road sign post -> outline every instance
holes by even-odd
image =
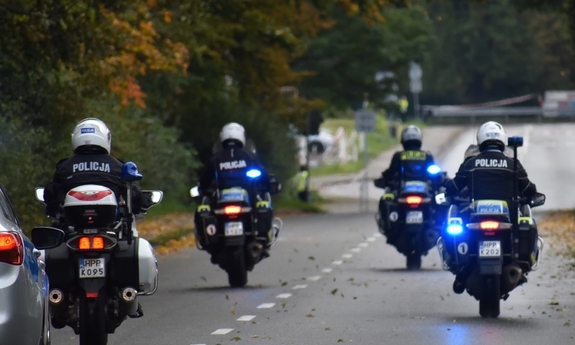
[[[364,167],[364,174],[360,186],[360,190],[359,211],[369,211],[368,188],[368,178],[367,174],[368,156],[368,150],[367,133],[370,132],[376,131],[376,113],[372,111],[364,109],[361,109],[355,113],[355,130],[363,135]]]
[[[422,75],[422,70],[419,64],[415,63],[416,62],[411,62],[409,71],[410,85],[410,90],[413,95],[414,103],[414,114],[416,118],[419,118],[419,99],[418,95],[422,92],[422,83],[421,79]]]

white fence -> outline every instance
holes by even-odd
[[[306,144],[310,147],[309,162],[310,167],[317,167],[322,165],[346,163],[352,161],[357,161],[359,153],[363,148],[363,137],[364,133],[358,133],[354,130],[347,135],[343,127],[339,127],[333,135],[330,130],[320,129],[320,134],[316,136],[311,136],[308,138],[309,142],[306,142],[306,138],[303,136],[298,137],[299,151],[298,156],[300,164],[304,165],[306,161]]]

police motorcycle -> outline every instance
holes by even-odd
[[[400,185],[392,191],[387,187],[383,177],[374,180],[374,184],[378,188],[386,189],[382,197],[384,212],[378,211],[376,218],[380,233],[386,236],[387,242],[395,247],[398,251],[406,256],[406,263],[407,269],[414,270],[421,268],[421,257],[427,255],[428,251],[435,246],[439,235],[440,223],[437,219],[443,219],[448,207],[435,204],[435,195],[444,189],[443,184],[448,175],[437,165],[433,164],[427,167],[426,181],[404,180],[402,173]]]
[[[517,197],[512,200],[511,205],[502,200],[474,200],[468,196],[469,192],[464,190],[464,194],[452,199],[443,233],[436,243],[442,262],[443,269],[451,271],[456,277],[454,284],[454,292],[461,293],[465,290],[479,302],[479,314],[485,318],[497,318],[500,313],[500,299],[506,300],[513,289],[527,282],[527,274],[537,269],[544,245],[543,240],[537,235],[537,229],[530,208],[544,205],[546,195],[538,193],[530,200],[521,199]],[[518,196],[517,157],[517,148],[523,145],[523,137],[510,137],[507,144],[513,149],[514,167],[514,184],[513,189],[514,195]],[[448,203],[443,194],[436,197],[438,203]]]
[[[82,185],[72,189],[66,194],[63,206],[63,214],[56,220],[65,225],[65,231],[54,227],[35,227],[31,233],[33,243],[40,249],[45,249],[43,255],[51,285],[49,294],[51,322],[54,329],[70,326],[79,337],[80,345],[106,345],[110,334],[128,317],[136,319],[144,315],[138,300],[138,296],[146,296],[154,294],[158,286],[157,261],[152,247],[148,241],[138,236],[132,211],[131,198],[117,200],[113,190],[100,185]],[[143,179],[134,163],[126,162],[122,169],[122,180],[126,181],[128,193],[131,196],[132,182]],[[163,192],[155,190],[143,190],[142,212],[136,216],[140,219],[147,210],[161,201]],[[36,198],[43,202],[43,188],[36,188]]]
[[[227,272],[229,285],[233,287],[243,287],[248,283],[247,272],[252,271],[256,264],[269,255],[269,250],[276,242],[284,223],[277,217],[271,219],[271,195],[281,191],[281,185],[270,175],[270,192],[265,194],[262,199],[257,193],[259,179],[262,174],[261,170],[251,169],[246,172],[246,177],[249,181],[249,190],[239,187],[223,189],[216,188],[201,199],[196,211],[199,215],[201,226],[195,226],[196,245],[198,249],[208,251],[212,256],[211,261]],[[200,196],[197,185],[190,190],[190,194],[194,199]],[[250,196],[256,196],[257,200],[250,200]],[[210,200],[216,201],[212,204]],[[257,213],[261,217],[256,217]]]

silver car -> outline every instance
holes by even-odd
[[[43,267],[43,262],[39,259],[41,251],[37,250],[28,237],[24,234],[4,189],[0,185],[0,345],[45,345],[50,344],[50,325],[48,311],[48,299],[49,283]]]

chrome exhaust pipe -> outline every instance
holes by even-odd
[[[437,239],[436,246],[437,248],[439,253],[440,259],[442,263],[442,268],[447,271],[449,271],[449,267],[446,262],[444,256],[444,241],[442,237],[441,236]]]
[[[63,298],[63,293],[61,290],[57,289],[51,289],[49,295],[49,299],[50,303],[54,304],[58,304],[62,302]]]
[[[121,307],[124,312],[128,315],[138,315],[137,310],[138,304],[137,300],[138,292],[134,289],[130,287],[122,289],[121,296]]]
[[[544,247],[544,243],[543,239],[539,236],[538,235],[537,242],[537,251],[534,262],[531,268],[532,272],[533,271],[537,270],[538,267],[541,259]]]

